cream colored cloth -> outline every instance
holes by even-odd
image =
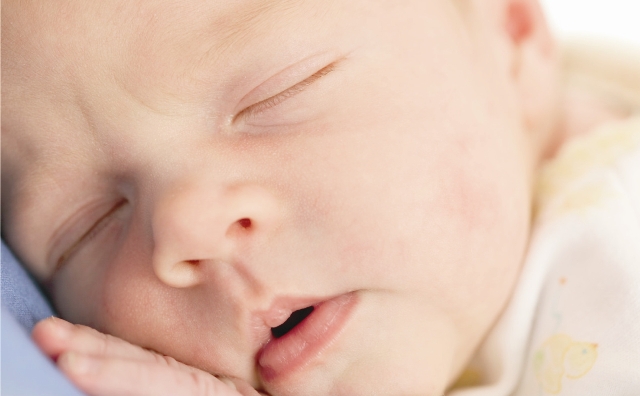
[[[528,254],[519,281],[509,305],[482,346],[469,369],[462,377],[472,386],[451,391],[447,396],[536,396],[553,395],[578,396],[640,396],[640,116],[625,121],[607,125],[581,139],[568,143],[554,160],[543,168],[537,191],[537,214]]]

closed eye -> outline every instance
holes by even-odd
[[[234,117],[233,122],[236,122],[249,117],[253,115],[258,114],[278,105],[283,102],[301,93],[315,82],[335,70],[337,61],[326,66],[304,80],[281,92],[273,96],[252,105],[242,110]]]
[[[64,252],[55,262],[55,266],[50,277],[53,277],[69,258],[82,246],[98,235],[104,228],[108,226],[116,213],[128,202],[126,199],[122,199],[115,204],[111,209],[95,221],[87,231],[83,233],[81,237],[76,241],[67,249]]]

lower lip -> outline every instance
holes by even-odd
[[[314,357],[319,355],[339,334],[344,327],[358,300],[353,292],[326,301],[314,306],[313,312],[289,332],[280,338],[272,338],[262,349],[258,355],[258,363],[263,380],[271,382],[284,377],[302,367]]]

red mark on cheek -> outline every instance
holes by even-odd
[[[443,185],[441,199],[442,205],[448,213],[448,221],[457,220],[464,225],[464,229],[468,231],[481,229],[486,230],[488,226],[494,225],[497,206],[495,197],[491,187],[488,186],[486,180],[477,180],[472,176],[473,171],[461,167],[458,169],[453,169],[448,173],[448,178]]]

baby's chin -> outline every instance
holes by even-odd
[[[264,382],[264,390],[273,396],[339,396],[382,395],[386,396],[403,395],[441,396],[451,380],[451,356],[447,359],[442,350],[425,351],[417,342],[410,346],[398,345],[397,340],[388,340],[396,347],[380,348],[379,345],[385,343],[386,335],[373,332],[354,332],[355,339],[351,338],[352,334],[345,334],[345,339],[337,341],[324,356],[320,356],[314,362],[292,374],[274,382]]]
[[[321,368],[314,372],[307,372],[280,384],[274,384],[263,389],[273,396],[298,396],[302,395],[315,396],[368,396],[372,395],[397,396],[415,395],[430,396],[440,396],[444,394],[447,381],[442,378],[438,380],[434,377],[429,378],[425,369],[419,376],[415,371],[411,373],[401,372],[393,369],[393,363],[387,369],[381,365],[372,368],[370,364],[365,363],[352,366],[340,373],[332,373],[333,369]]]

